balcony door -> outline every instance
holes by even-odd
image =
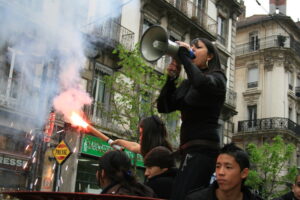
[[[252,106],[248,106],[248,118],[249,122],[248,124],[248,128],[251,128],[256,127],[257,123],[256,120],[257,122],[257,105],[250,105]]]
[[[96,67],[94,72],[93,87],[92,93],[94,101],[93,103],[92,116],[94,121],[102,121],[107,115],[104,113],[108,110],[107,109],[109,98],[109,93],[105,80],[105,76],[107,76],[111,74],[108,69],[110,69],[109,68],[99,63],[96,63]],[[105,72],[107,71],[108,73]]]
[[[259,43],[258,32],[253,32],[249,34],[249,49],[250,51],[254,51],[259,50],[260,46]]]

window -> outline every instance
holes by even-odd
[[[225,45],[226,43],[226,39],[227,35],[226,31],[227,27],[225,26],[227,26],[226,19],[223,17],[219,15],[217,19],[217,34],[218,40],[219,40],[221,44]]]
[[[149,27],[153,25],[154,24],[145,19],[143,23],[143,28],[142,32],[144,33]]]
[[[300,78],[298,75],[297,77],[297,83],[295,89],[295,93],[297,97],[300,97]]]
[[[20,85],[20,78],[21,78],[19,69],[21,68],[19,62],[17,58],[20,55],[17,55],[16,51],[10,48],[8,48],[7,57],[6,62],[2,65],[5,65],[2,67],[1,65],[1,69],[0,73],[2,78],[1,81],[0,89],[1,95],[5,96],[8,100],[8,98],[12,98],[16,99],[18,96],[18,92]]]
[[[288,112],[289,110],[288,117],[291,121],[293,118],[293,110],[290,106],[289,108]]]
[[[250,51],[255,51],[259,49],[259,43],[258,32],[253,32],[249,34],[249,47]]]
[[[294,80],[293,73],[289,71],[288,72],[288,86],[289,90],[293,90],[293,87],[294,83],[293,85]]]
[[[258,85],[258,68],[256,67],[252,67],[254,68],[249,68],[248,73],[248,82],[247,87],[250,88],[257,87]]]
[[[257,105],[250,105],[252,106],[248,106],[248,119],[249,121],[248,126],[250,127],[254,127],[256,126],[257,114]]]
[[[93,84],[92,93],[94,101],[93,104],[93,118],[102,118],[104,113],[104,108],[106,101],[105,95],[106,93],[106,84],[104,78],[104,77],[109,74],[106,74],[97,68],[95,71],[95,76],[93,80]]]

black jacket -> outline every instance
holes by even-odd
[[[167,171],[159,175],[153,177],[147,180],[145,184],[151,188],[153,188],[152,189],[158,198],[167,199],[169,199],[171,196],[173,183],[176,175],[177,174],[177,170],[176,168],[172,168]]]
[[[195,190],[186,196],[185,200],[218,200],[216,196],[216,190],[218,187],[218,186],[217,182],[215,182],[212,184],[207,188],[203,189]],[[243,193],[243,200],[262,200],[262,198],[251,193],[249,189],[247,187],[243,187],[242,191]]]
[[[129,195],[147,197],[155,197],[155,195],[152,189],[144,184],[138,183],[134,186],[132,185],[128,187],[125,187],[118,183],[112,183],[106,187],[102,190],[101,194],[108,194],[125,195]]]
[[[272,199],[275,200],[297,200],[294,196],[293,192],[291,192],[293,191],[289,192],[280,197]]]
[[[168,78],[166,83],[162,89],[159,97],[157,101],[157,108],[160,113],[169,113],[177,110],[181,111],[182,124],[181,126],[180,143],[182,145],[189,141],[197,139],[207,140],[219,142],[218,131],[218,119],[225,99],[226,89],[226,76],[220,71],[209,72],[208,69],[201,70],[192,63],[189,57],[189,52],[184,48],[180,48],[178,55],[183,65],[188,78],[181,83],[179,87],[176,87],[175,80],[169,77]]]

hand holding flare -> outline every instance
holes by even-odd
[[[70,119],[71,123],[74,125],[79,126],[85,128],[91,132],[94,135],[105,141],[115,149],[120,150],[124,149],[121,146],[113,144],[114,145],[111,145],[113,141],[113,140],[108,137],[101,132],[96,129],[92,126],[90,125],[82,119],[82,117],[77,114],[78,113],[72,112]]]

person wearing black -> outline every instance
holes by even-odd
[[[131,162],[130,158],[126,154],[125,152],[117,150],[107,151],[100,159],[99,162],[99,168],[96,174],[97,179],[100,186],[103,189],[101,193],[102,194],[129,195],[147,197],[154,197],[155,195],[152,189],[137,181],[135,175],[133,174]]]
[[[295,179],[295,181],[293,185],[292,186],[292,191],[289,192],[279,197],[272,199],[275,200],[300,200],[300,175],[298,174]]]
[[[244,184],[249,172],[250,164],[249,157],[247,153],[233,143],[231,143],[224,146],[221,150],[216,162],[216,181],[211,185],[208,188],[195,190],[186,196],[185,200],[262,200],[262,198],[252,193]]]
[[[163,146],[159,146],[152,149],[152,150],[147,153],[144,159],[144,164],[146,168],[145,172],[145,176],[147,177],[145,184],[151,188],[152,188],[157,198],[168,199],[171,197],[172,189],[172,185],[177,172],[177,170],[175,167],[175,161],[171,151],[167,148]]]
[[[164,146],[168,148],[168,149],[172,151],[172,147],[169,141],[168,140],[168,135],[166,127],[164,123],[158,116],[154,115],[151,115],[153,116],[143,118],[140,122],[138,126],[139,134],[139,143],[125,140],[123,139],[116,139],[111,145],[115,144],[123,147],[132,152],[141,154],[143,157],[153,148],[159,146]]]
[[[166,82],[160,93],[160,95],[157,100],[157,108],[160,113],[169,113],[178,110],[181,112],[181,117],[182,123],[180,133],[180,150],[182,157],[179,171],[175,180],[172,197],[171,200],[182,200],[189,191],[199,187],[208,186],[211,177],[215,170],[215,163],[219,148],[218,119],[225,99],[226,89],[226,78],[221,68],[218,54],[216,49],[210,41],[204,38],[196,38],[191,43],[191,48],[188,44],[181,42],[176,42],[180,45],[177,58],[173,58],[172,62],[167,68],[168,77]],[[176,82],[181,70],[180,63],[183,64],[187,77],[177,88]],[[190,49],[195,55],[193,61],[190,57]]]

